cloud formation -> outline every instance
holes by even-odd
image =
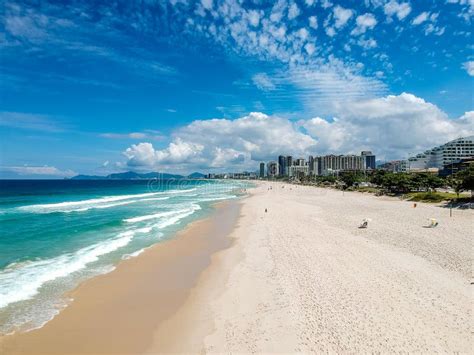
[[[468,61],[464,63],[463,64],[463,68],[465,69],[469,76],[474,76],[474,61]]]
[[[351,151],[355,153],[364,149],[372,149],[378,156],[391,159],[400,158],[406,158],[407,154],[421,152],[429,148],[459,137],[474,134],[474,112],[469,112],[457,119],[449,119],[447,115],[435,105],[408,93],[403,93],[397,96],[391,95],[381,98],[355,102],[338,108],[338,116],[331,123],[318,117],[305,121],[301,121],[302,126],[318,141],[318,147],[324,151],[345,152]]]
[[[147,130],[143,132],[118,133],[102,133],[98,136],[105,138],[114,139],[126,139],[141,140],[145,139],[152,140],[163,140],[166,138],[159,131],[153,130]]]
[[[368,13],[361,15],[356,18],[356,22],[357,26],[351,32],[352,35],[359,35],[364,33],[369,29],[373,29],[377,23],[377,21],[374,15],[369,13]]]
[[[334,153],[339,154],[353,153],[359,154],[361,150],[371,150],[380,158],[385,159],[406,158],[407,153],[417,153],[455,138],[474,134],[474,112],[468,112],[458,119],[451,119],[435,105],[408,93],[374,99],[354,101],[336,108],[338,114],[330,120],[318,117],[296,121],[256,112],[234,120],[222,119],[197,120],[175,131],[171,142],[164,149],[156,149],[150,142],[133,145],[124,152],[127,167],[135,169],[171,169],[189,171],[197,169],[214,170],[244,169],[255,170],[259,161],[275,160],[279,154],[302,156]]]
[[[400,2],[400,3],[395,0],[390,0],[389,2],[384,5],[384,11],[388,18],[391,20],[392,16],[397,16],[398,20],[402,20],[409,15],[411,11],[411,7],[409,3],[407,2]]]
[[[60,177],[71,177],[77,175],[77,173],[71,170],[61,170],[53,166],[48,166],[6,166],[0,167],[0,170],[7,172],[14,173],[21,176],[32,176],[53,177],[57,178]]]
[[[0,126],[12,128],[40,131],[53,133],[62,132],[67,128],[62,125],[47,115],[30,113],[18,112],[14,112],[2,111],[0,114]]]

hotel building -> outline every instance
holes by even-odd
[[[432,168],[441,169],[445,166],[459,161],[462,159],[466,159],[474,156],[474,136],[471,136],[463,138],[459,138],[442,145],[426,151],[413,157],[410,157],[407,161],[407,171],[420,171],[427,170]]]

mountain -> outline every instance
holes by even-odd
[[[84,175],[78,175],[73,177],[70,179],[77,180],[105,180],[108,178],[103,176]]]
[[[144,173],[138,173],[130,171],[129,172],[119,173],[115,173],[105,176],[83,175],[78,175],[71,178],[73,180],[134,180],[155,179],[181,179],[185,176],[174,174],[160,173],[156,172]]]
[[[190,174],[186,177],[188,178],[195,179],[199,179],[206,178],[206,175],[198,172],[194,172]]]

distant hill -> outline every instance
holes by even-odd
[[[85,175],[78,175],[73,177],[70,179],[77,180],[105,180],[108,178],[103,176]]]
[[[199,179],[207,177],[205,176],[207,175],[198,172],[194,172],[190,174],[186,177],[193,179]]]
[[[155,179],[181,179],[185,176],[174,174],[160,173],[156,172],[144,173],[138,173],[130,171],[129,172],[119,173],[115,173],[105,176],[83,175],[78,175],[70,179],[75,180],[134,180]]]

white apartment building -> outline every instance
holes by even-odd
[[[307,176],[309,173],[309,166],[307,165],[293,165],[288,168],[289,173],[289,177],[294,177],[299,178],[303,176]]]
[[[474,156],[474,136],[459,138],[442,145],[426,151],[413,157],[410,157],[407,162],[407,170],[411,171],[424,170],[432,168],[442,169],[445,166],[458,161],[461,159],[469,158]]]
[[[349,155],[328,155],[321,157],[318,160],[316,170],[321,175],[330,175],[335,173],[339,171],[361,171],[365,170],[365,156]]]

